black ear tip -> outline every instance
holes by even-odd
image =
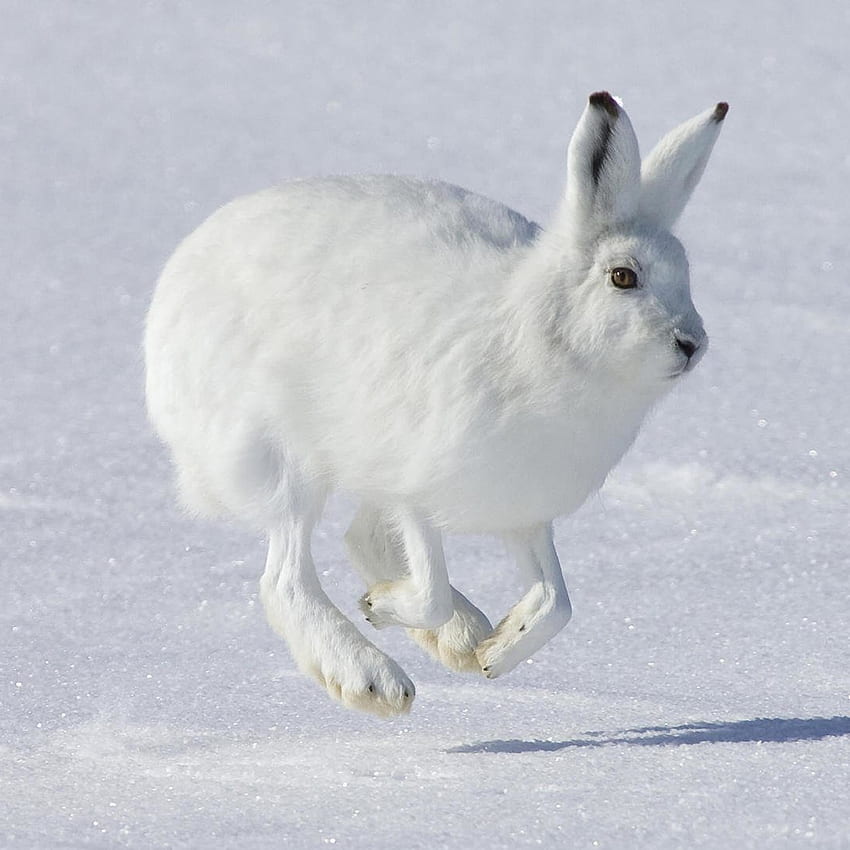
[[[594,92],[589,97],[589,103],[595,107],[603,108],[614,118],[618,117],[619,113],[619,107],[615,99],[606,91]]]
[[[714,121],[718,123],[724,120],[729,109],[729,104],[725,102],[721,102],[716,105],[712,117]]]

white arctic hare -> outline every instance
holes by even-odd
[[[296,662],[344,704],[386,716],[408,711],[415,691],[404,671],[368,641],[323,593],[311,559],[311,533],[330,490],[341,489],[359,497],[362,505],[346,537],[353,560],[370,587],[360,603],[373,626],[401,625],[450,667],[500,675],[530,656],[566,624],[572,610],[552,539],[552,520],[581,506],[630,446],[647,411],[704,352],[707,337],[690,297],[687,260],[681,244],[669,233],[702,173],[728,107],[721,103],[669,133],[642,164],[630,120],[614,99],[605,92],[591,95],[568,148],[566,196],[550,228],[544,230],[503,205],[451,185],[385,176],[295,181],[227,204],[181,244],[160,276],[146,330],[147,394],[150,418],[173,454],[184,504],[201,515],[232,514],[269,534],[269,550],[260,593],[271,625],[286,639]],[[528,584],[528,591],[497,627],[449,584],[441,541],[443,530],[493,532],[505,540]]]

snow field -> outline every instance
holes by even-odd
[[[698,8],[653,2],[414,4],[28,3],[6,0],[0,36],[0,178],[2,183],[0,363],[0,846],[24,848],[517,847],[850,847],[850,676],[848,542],[850,290],[845,281],[848,172],[844,4],[717,3]],[[263,622],[256,586],[264,555],[261,542],[235,528],[192,522],[174,508],[167,461],[144,421],[140,335],[154,279],[177,241],[228,198],[298,174],[384,171],[436,176],[500,199],[544,223],[558,199],[567,140],[588,93],[605,87],[622,96],[645,147],[672,125],[721,99],[732,104],[723,135],[679,230],[691,257],[694,296],[712,340],[703,364],[659,409],[600,495],[558,526],[558,544],[576,612],[568,629],[521,669],[495,682],[448,674],[393,629],[373,636],[417,682],[417,701],[410,717],[391,723],[345,712],[294,671],[284,648]],[[495,620],[514,602],[518,585],[497,544],[477,537],[449,541],[449,568],[457,585]],[[352,507],[344,498],[333,501],[314,541],[328,593],[354,618],[361,588],[345,563],[340,538]]]

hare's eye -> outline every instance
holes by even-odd
[[[610,275],[610,279],[613,285],[621,289],[629,289],[637,286],[637,274],[631,268],[625,267],[619,267],[611,270]]]

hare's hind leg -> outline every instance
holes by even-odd
[[[318,516],[321,502],[317,500],[306,512],[288,513],[270,533],[267,563],[261,582],[261,596],[270,625],[286,640],[298,668],[315,678],[333,697],[347,706],[383,716],[390,716],[409,712],[415,693],[414,686],[401,668],[390,658],[365,639],[349,620],[337,609],[323,591],[317,577],[310,550],[311,531]]]
[[[571,605],[553,541],[551,525],[547,524],[527,531],[505,535],[506,543],[515,556],[519,566],[530,585],[529,590],[497,626],[493,633],[477,647],[476,655],[486,676],[491,679],[509,671],[532,655],[565,626],[571,617]]]
[[[345,537],[351,560],[368,587],[398,581],[406,574],[406,557],[402,544],[401,536],[381,512],[370,505],[363,504],[360,508]],[[475,648],[493,629],[485,615],[458,591],[450,586],[453,611],[450,619],[442,625],[432,629],[407,628],[408,634],[434,657],[450,669],[460,672],[482,672],[475,654]],[[371,620],[373,611],[366,607],[367,619]]]

